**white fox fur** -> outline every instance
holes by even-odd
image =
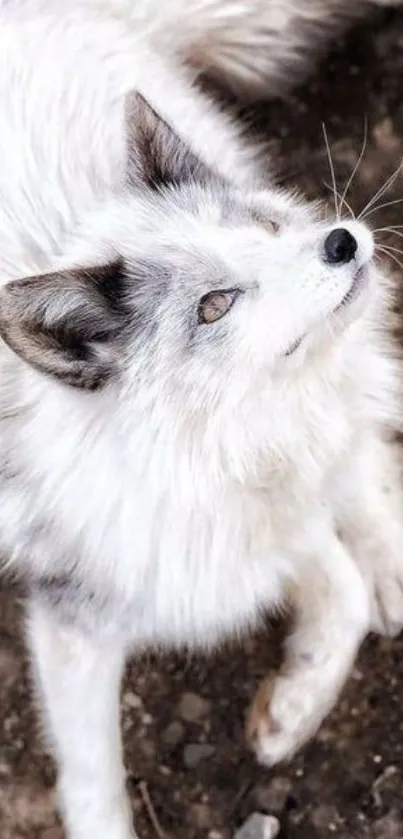
[[[373,236],[361,222],[343,222],[345,257],[329,252],[329,234],[342,224],[272,186],[234,125],[198,92],[171,46],[183,21],[183,38],[194,5],[194,31],[206,56],[236,16],[246,43],[271,13],[288,18],[296,8],[290,2],[173,2],[163,6],[156,29],[150,3],[22,1],[0,3],[0,336],[0,550],[10,572],[26,581],[30,592],[28,635],[49,734],[58,763],[61,804],[69,839],[129,839],[133,834],[125,791],[119,727],[119,685],[126,654],[150,644],[204,646],[253,626],[266,609],[278,607],[290,596],[297,612],[283,673],[260,693],[248,727],[261,761],[273,763],[287,756],[313,734],[336,699],[367,629],[396,631],[403,619],[403,508],[392,434],[401,428],[401,369],[390,331],[389,299],[394,291],[372,265]],[[314,0],[311,13],[326,6]]]
[[[266,97],[277,96],[288,90],[305,75],[319,54],[350,24],[368,16],[375,7],[392,7],[401,5],[400,0],[83,0],[80,5],[98,15],[109,16],[126,23],[137,35],[138,39],[146,40],[156,52],[176,57],[196,70],[224,82],[248,97]],[[54,13],[66,11],[66,0],[13,0],[13,4],[23,10],[23,16],[35,16],[41,11],[46,13],[52,5]],[[10,0],[0,0],[0,5],[11,5]]]

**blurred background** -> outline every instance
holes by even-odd
[[[254,809],[276,814],[282,823],[281,839],[403,839],[403,636],[394,640],[369,638],[337,708],[312,743],[291,764],[269,771],[259,768],[244,746],[244,715],[260,678],[280,661],[282,628],[273,624],[240,646],[226,647],[211,657],[149,656],[130,665],[123,690],[123,722],[129,783],[141,839],[232,839],[235,829]],[[365,151],[346,197],[353,210],[359,213],[394,172],[391,188],[372,205],[393,202],[368,216],[373,229],[388,228],[377,233],[381,258],[389,261],[403,288],[403,177],[398,170],[403,157],[403,11],[381,13],[336,44],[313,78],[285,102],[274,102],[245,112],[254,132],[268,142],[268,155],[274,159],[280,183],[298,186],[307,197],[332,200],[330,169],[321,123],[326,127],[338,190],[342,194],[365,143]],[[62,839],[63,834],[53,810],[54,769],[42,742],[24,655],[21,594],[2,585],[0,597],[0,839]]]

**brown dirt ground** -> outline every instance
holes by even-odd
[[[144,659],[130,664],[123,692],[123,723],[130,790],[142,839],[160,839],[143,800],[146,788],[160,823],[173,839],[231,839],[234,829],[256,808],[279,815],[283,839],[403,839],[403,636],[393,641],[369,638],[337,708],[312,743],[292,763],[269,772],[258,767],[245,748],[243,736],[244,713],[260,678],[279,659],[281,630],[268,626],[266,631],[246,640],[242,646],[223,649],[209,659],[174,656]],[[329,174],[321,127],[325,121],[339,184],[343,186],[356,160],[368,120],[368,148],[348,197],[355,209],[360,209],[397,165],[403,153],[403,12],[381,14],[337,45],[311,82],[288,100],[253,110],[255,128],[269,139],[270,153],[279,164],[283,183],[297,183],[309,197],[326,197]],[[42,743],[31,696],[22,636],[19,594],[2,587],[0,595],[0,839],[61,839],[62,832],[53,810],[54,769]],[[403,223],[401,204],[396,204],[372,217],[378,226]],[[402,198],[401,176],[389,199]],[[401,240],[394,237],[393,245],[398,248]]]

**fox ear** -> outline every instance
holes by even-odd
[[[0,336],[16,354],[33,367],[46,374],[57,378],[65,384],[88,390],[94,390],[102,387],[118,368],[119,335],[124,325],[124,316],[121,299],[123,264],[118,260],[103,266],[52,273],[11,282],[0,289]]]
[[[203,183],[217,177],[213,172],[167,124],[154,110],[139,93],[133,92],[126,97],[125,108],[128,156],[127,175],[130,184],[137,187],[143,184],[152,189],[158,189],[162,187],[191,181]]]

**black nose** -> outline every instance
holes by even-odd
[[[336,228],[329,233],[325,240],[324,245],[325,258],[328,263],[333,264],[345,264],[352,260],[357,250],[357,243],[355,239],[347,229],[341,228]]]

